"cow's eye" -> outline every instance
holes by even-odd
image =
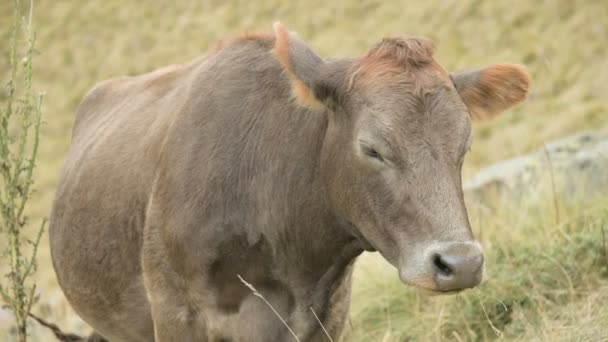
[[[361,144],[361,149],[364,155],[370,158],[375,159],[378,161],[382,162],[385,160],[384,159],[380,153],[374,148],[370,146],[365,144]]]

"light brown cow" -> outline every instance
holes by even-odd
[[[269,307],[239,281],[237,274],[255,286],[265,296],[303,342],[327,340],[311,311],[312,307],[334,340],[340,337],[348,313],[353,260],[364,250],[379,251],[398,271],[402,282],[438,293],[450,293],[477,286],[483,277],[483,252],[473,238],[463,200],[460,169],[471,142],[471,117],[491,117],[526,98],[530,79],[523,67],[510,64],[493,65],[476,71],[449,74],[433,58],[433,45],[424,39],[384,39],[361,58],[324,60],[278,23],[272,35],[247,36],[228,42],[211,54],[188,65],[165,68],[149,74],[106,81],[87,94],[78,111],[71,145],[54,204],[50,232],[53,261],[62,290],[73,307],[97,332],[111,341],[285,341],[293,338]]]

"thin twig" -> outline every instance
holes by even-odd
[[[330,335],[318,317],[312,307],[309,307],[314,316],[321,327],[329,340],[332,342],[334,342]]]
[[[87,340],[87,339],[74,334],[68,333],[63,332],[57,325],[49,322],[37,316],[30,312],[28,312],[28,315],[35,320],[40,324],[45,327],[51,330],[55,336],[59,341],[66,342],[76,342],[83,341]]]
[[[292,335],[296,341],[300,342],[300,340],[295,333],[287,323],[275,309],[266,299],[262,294],[258,292],[256,288],[251,284],[244,280],[241,276],[237,274],[237,276],[242,283],[251,290],[254,295],[262,299],[271,309],[275,314],[281,321],[289,331]]]
[[[24,278],[28,277],[32,271],[32,270],[36,268],[36,257],[38,250],[39,244],[41,240],[47,220],[43,219],[42,223],[37,235],[36,239],[33,244],[33,248],[29,262],[27,264],[24,274]]]

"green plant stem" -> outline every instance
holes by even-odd
[[[33,79],[33,62],[36,40],[32,25],[33,0],[30,0],[30,10],[27,22],[21,19],[19,0],[13,0],[14,12],[14,26],[11,32],[9,57],[10,65],[10,79],[7,85],[8,95],[7,103],[0,112],[0,180],[2,187],[0,194],[0,234],[6,234],[7,245],[0,250],[0,257],[8,259],[8,270],[5,278],[0,278],[0,299],[14,314],[18,341],[26,342],[28,334],[27,320],[31,310],[36,301],[36,284],[30,279],[37,268],[36,257],[43,232],[47,221],[43,220],[33,241],[27,239],[24,230],[29,226],[25,210],[32,193],[33,173],[36,163],[40,137],[42,96],[34,94],[32,89]],[[25,33],[25,53],[21,70],[18,55],[19,32]],[[32,244],[32,251],[27,257],[24,254],[26,244]],[[17,78],[22,75],[22,82],[18,82]],[[18,88],[21,83],[22,91]]]

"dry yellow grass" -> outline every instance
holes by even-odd
[[[39,52],[35,72],[36,88],[45,91],[43,136],[35,185],[37,192],[29,210],[33,220],[48,215],[57,178],[69,143],[74,110],[85,92],[98,81],[119,75],[143,73],[168,64],[187,62],[206,51],[216,40],[245,31],[269,31],[274,20],[280,20],[306,40],[324,56],[350,56],[363,54],[367,48],[385,36],[404,35],[422,35],[432,39],[438,44],[437,59],[450,70],[481,66],[496,62],[516,62],[529,66],[534,82],[532,93],[528,102],[494,121],[476,125],[476,139],[465,167],[465,176],[494,161],[537,149],[546,142],[583,129],[608,129],[608,104],[604,93],[608,78],[608,2],[599,0],[511,1],[410,1],[346,0],[328,1],[312,0],[304,2],[271,0],[251,1],[120,1],[116,0],[92,1],[44,0],[36,3],[35,20],[38,30]],[[43,240],[38,277],[42,299],[37,311],[69,329],[81,331],[87,329],[73,315],[58,290],[49,259],[48,242]],[[513,335],[549,340],[557,335],[556,326],[593,316],[584,303],[594,304],[590,298],[605,299],[605,291],[593,293],[572,305],[574,312],[558,317],[549,317]],[[493,223],[496,239],[526,240],[526,232],[513,232],[508,220],[497,218]],[[3,0],[0,4],[0,53],[5,56],[11,3]],[[355,315],[365,305],[380,305],[371,299],[362,301],[355,298]],[[0,59],[0,77],[5,77],[6,59]],[[416,317],[401,317],[412,322],[416,323]],[[387,340],[399,340],[388,332]],[[601,329],[585,323],[583,327]],[[375,262],[373,269],[384,268]],[[37,339],[48,340],[44,333]],[[403,324],[392,319],[392,325]],[[437,334],[430,337],[437,339],[443,335]]]

